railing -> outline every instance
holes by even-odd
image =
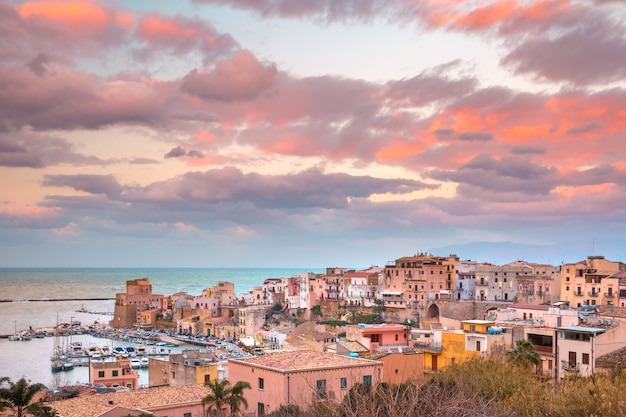
[[[528,295],[533,295],[534,291],[534,289],[527,289],[526,292]]]
[[[418,341],[413,343],[413,347],[424,351],[435,352],[442,352],[442,345],[438,343],[436,343],[420,342]]]
[[[588,296],[592,297],[596,297],[599,296],[599,292],[588,292],[588,294],[587,292]]]
[[[563,369],[567,371],[577,372],[579,369],[579,363],[575,362],[571,362],[566,360],[562,360],[561,362],[562,368]]]
[[[539,296],[543,296],[544,295],[544,291],[539,290],[536,294]]]
[[[615,297],[615,293],[604,293],[604,297],[609,298],[613,298]]]
[[[489,286],[489,282],[487,281],[478,281],[474,284],[477,286]]]

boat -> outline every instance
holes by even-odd
[[[16,334],[9,336],[9,340],[12,341],[27,341],[31,340],[31,336],[30,333],[26,332],[21,332],[23,333]]]
[[[149,358],[147,356],[143,356],[140,361],[140,367],[143,368],[147,368],[149,364]]]
[[[135,348],[131,346],[127,346],[125,349],[129,357],[134,357],[136,356],[136,352]]]
[[[113,348],[113,355],[117,357],[124,357],[124,355],[128,356],[126,351],[123,347],[119,346],[117,346]]]
[[[139,359],[135,358],[134,358],[130,360],[130,364],[131,368],[136,369],[140,368],[141,366],[141,362]]]
[[[107,357],[112,355],[111,347],[107,344],[103,344],[99,346],[100,351],[102,356],[107,356]]]
[[[146,349],[145,345],[141,344],[140,344],[136,346],[136,355],[138,356],[142,356],[146,354]]]

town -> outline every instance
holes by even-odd
[[[341,402],[354,386],[398,385],[428,378],[448,368],[473,359],[501,357],[526,344],[534,354],[533,374],[543,383],[558,384],[565,379],[609,372],[626,361],[626,264],[593,255],[578,262],[556,266],[520,261],[499,265],[462,260],[457,255],[442,256],[420,253],[396,259],[383,267],[374,266],[361,270],[333,267],[320,274],[305,272],[293,277],[271,277],[245,294],[236,294],[235,283],[221,281],[197,295],[178,293],[169,295],[153,294],[149,276],[126,281],[126,292],[116,294],[114,314],[105,332],[132,331],[142,349],[156,340],[190,344],[198,348],[146,358],[150,387],[139,387],[131,356],[91,359],[90,364],[90,393],[49,403],[62,416],[112,415],[196,416],[205,415],[205,397],[211,393],[209,386],[223,381],[244,382],[248,388],[241,393],[250,407],[244,415],[269,415],[287,405],[305,409],[313,401]]]

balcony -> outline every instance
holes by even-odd
[[[527,289],[526,292],[529,295],[533,295],[534,293],[534,289]]]
[[[604,293],[604,297],[607,298],[615,298],[616,294],[614,293]]]
[[[439,353],[443,352],[442,351],[442,345],[438,343],[420,342],[419,341],[413,343],[413,347],[414,347],[423,351]]]
[[[562,360],[561,362],[562,368],[563,370],[571,372],[578,372],[579,370],[579,363],[575,362],[571,362],[566,360]]]
[[[475,285],[478,286],[489,286],[489,282],[487,281],[477,281]]]
[[[538,295],[536,296],[542,296],[546,293],[544,291],[538,290],[536,294]]]
[[[582,296],[584,295],[582,291],[577,291],[576,293],[575,291],[573,295],[576,296]]]
[[[599,296],[599,292],[588,292],[588,294],[587,292],[588,296],[593,297],[597,297]]]

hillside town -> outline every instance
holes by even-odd
[[[323,274],[304,272],[292,277],[270,277],[247,293],[237,294],[235,284],[222,281],[198,294],[179,293],[167,295],[153,293],[149,276],[126,281],[126,292],[116,294],[114,313],[107,332],[132,331],[137,335],[159,335],[160,340],[197,345],[194,349],[146,359],[150,386],[139,388],[130,357],[90,361],[90,386],[101,388],[50,403],[62,417],[140,415],[192,417],[204,415],[208,384],[218,381],[245,381],[251,388],[242,392],[249,407],[244,414],[262,416],[291,404],[305,409],[313,400],[340,402],[355,385],[373,386],[382,383],[396,385],[429,377],[469,359],[503,356],[525,340],[539,358],[533,371],[541,382],[556,384],[569,377],[586,377],[624,365],[626,350],[626,264],[592,255],[578,262],[556,266],[520,261],[500,265],[464,260],[455,255],[443,257],[420,253],[396,259],[383,267],[372,266],[362,271],[330,266]]]

